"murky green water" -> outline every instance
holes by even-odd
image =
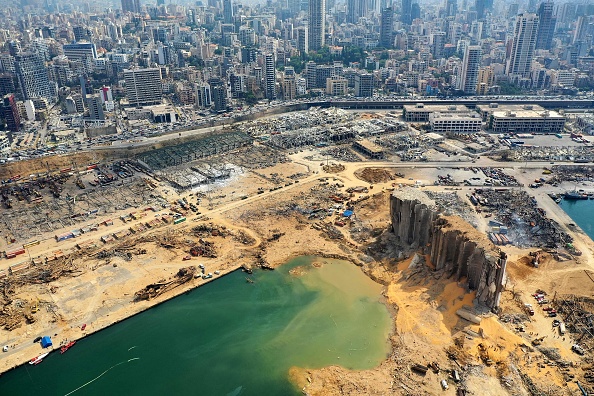
[[[370,280],[355,266],[344,261],[320,259],[329,262],[320,268],[311,267],[312,257],[300,257],[272,272],[258,272],[251,276],[256,283],[246,283],[246,273],[236,272],[134,317],[79,342],[63,356],[54,351],[38,366],[27,365],[0,376],[0,395],[227,395],[297,395],[301,393],[288,380],[288,371],[291,366],[315,368],[336,364],[353,369],[372,368],[381,362],[389,352],[388,337],[391,327],[391,319],[385,306],[379,302],[381,286]],[[296,277],[289,274],[289,270],[297,266],[309,268],[304,275]]]

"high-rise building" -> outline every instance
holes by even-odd
[[[3,96],[10,93],[15,93],[16,91],[15,78],[14,74],[10,73],[4,73],[0,74],[0,95]]]
[[[478,77],[482,54],[482,50],[480,46],[466,46],[464,54],[462,68],[458,80],[457,88],[467,94],[471,95],[476,93]]]
[[[210,85],[205,83],[203,84],[196,84],[196,93],[197,103],[198,107],[205,108],[212,106],[211,92]]]
[[[140,4],[140,0],[121,0],[122,12],[140,13],[141,9]]]
[[[158,104],[162,103],[162,91],[161,70],[158,68],[147,68],[145,69],[138,69],[124,70],[124,78],[126,86],[126,93],[130,105],[135,106]]]
[[[440,59],[445,57],[445,45],[447,37],[445,32],[438,32],[431,34],[430,38],[431,46],[431,52],[434,59]]]
[[[356,24],[358,19],[356,15],[356,0],[347,0],[346,3],[346,22],[349,23]]]
[[[209,84],[211,88],[211,93],[212,101],[214,108],[215,112],[222,112],[227,111],[227,92],[226,88],[224,84],[221,79],[215,78],[209,79]]]
[[[517,17],[510,56],[508,60],[506,73],[509,75],[520,76],[524,78],[529,78],[536,45],[536,40],[538,31],[539,21],[537,14],[522,13],[517,16]]]
[[[256,43],[256,34],[254,29],[250,27],[246,26],[241,26],[239,29],[239,39],[242,45],[247,46],[254,46]]]
[[[112,91],[110,87],[103,86],[100,90],[101,99],[102,103],[108,102],[112,102],[113,100],[113,96]]]
[[[295,15],[299,13],[300,9],[300,0],[288,0],[287,3],[290,14]]]
[[[485,18],[485,12],[486,4],[486,0],[475,0],[475,10],[477,14],[477,19],[480,19],[478,20]]]
[[[275,66],[274,55],[269,53],[265,55],[265,68],[264,72],[265,76],[265,85],[264,83],[265,91],[265,97],[271,100],[276,99],[276,71]]]
[[[15,58],[15,69],[23,99],[44,98],[50,99],[54,97],[50,84],[48,73],[43,61],[38,55],[29,52],[17,54]]]
[[[308,28],[306,27],[302,27],[297,29],[297,47],[299,51],[303,54],[307,54],[309,51],[309,41]]]
[[[282,80],[282,92],[284,100],[291,100],[295,99],[296,95],[296,78],[295,74],[288,74],[285,68],[285,73]]]
[[[387,48],[393,48],[393,19],[394,13],[392,7],[383,9],[381,13],[380,28],[380,46]]]
[[[341,96],[346,94],[348,87],[348,81],[345,77],[341,77],[337,76],[338,77],[333,77],[327,78],[326,83],[326,91],[325,91],[327,95],[336,96]]]
[[[105,120],[105,117],[102,103],[101,96],[97,94],[87,96],[86,101],[86,105],[89,112],[88,119],[92,121],[98,121]]]
[[[311,89],[316,88],[317,80],[317,65],[314,61],[310,61],[306,63],[305,67],[305,71],[306,85],[307,89]]]
[[[94,43],[86,42],[79,43],[64,44],[63,49],[64,55],[70,60],[76,61],[77,60],[83,60],[88,58],[93,59],[97,59],[96,47]]]
[[[547,50],[551,49],[552,41],[555,29],[556,21],[556,17],[553,16],[553,9],[554,5],[553,1],[548,1],[548,0],[541,3],[538,9],[539,26],[536,45],[536,49],[543,49]]]
[[[413,21],[416,19],[421,18],[421,11],[420,6],[418,2],[413,2],[411,8],[411,21]]]
[[[355,97],[373,97],[373,87],[374,83],[373,74],[367,73],[363,73],[355,75]]]
[[[326,10],[326,0],[309,0],[309,18],[308,22],[309,38],[308,42],[310,50],[320,50],[325,44],[325,32]]]
[[[574,44],[585,39],[587,33],[588,27],[588,18],[584,16],[579,16],[577,20],[573,38],[572,40],[572,44]]]
[[[451,16],[455,17],[457,14],[457,0],[445,0],[445,15],[446,17]]]
[[[401,7],[400,21],[405,24],[410,25],[413,19],[411,14],[412,12],[412,0],[402,0]]]
[[[7,126],[7,130],[14,132],[19,132],[21,123],[20,116],[16,103],[15,97],[12,93],[4,96],[1,103],[0,112],[1,116],[5,119]]]
[[[557,17],[558,17],[561,23],[569,23],[575,19],[576,8],[576,4],[574,3],[568,3],[570,2],[563,4],[558,11]]]
[[[233,23],[233,4],[232,0],[223,0],[223,19],[224,23]]]
[[[518,15],[519,9],[519,4],[517,3],[513,3],[509,5],[507,13],[507,18],[514,18]]]
[[[494,84],[495,78],[495,74],[493,68],[489,66],[479,69],[476,91],[477,95],[484,95],[488,94],[489,90]]]
[[[73,32],[75,39],[75,41],[89,40],[90,38],[90,30],[83,26],[74,26],[73,28]]]

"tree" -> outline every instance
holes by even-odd
[[[499,83],[500,89],[500,94],[503,95],[519,95],[525,92],[519,87],[509,83],[505,82],[501,82]]]
[[[251,106],[255,105],[258,101],[258,100],[254,94],[252,91],[243,94],[243,98],[246,104],[250,106]]]

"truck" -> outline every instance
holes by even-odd
[[[566,327],[564,323],[565,322],[561,322],[559,325],[559,333],[561,336],[565,334],[566,332]]]

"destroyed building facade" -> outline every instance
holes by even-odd
[[[503,288],[507,258],[506,254],[500,251],[481,233],[464,220],[456,216],[449,216],[442,214],[436,204],[424,192],[414,188],[404,188],[393,191],[390,201],[390,208],[392,228],[399,243],[410,249],[421,249],[423,253],[429,255],[429,259],[437,271],[443,270],[448,276],[452,276],[458,281],[464,279],[470,290],[476,291],[476,300],[493,310],[497,310]]]

